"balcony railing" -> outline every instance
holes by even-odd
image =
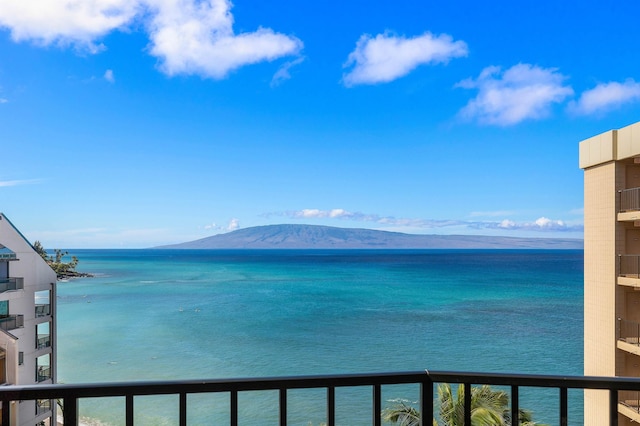
[[[620,212],[636,211],[640,210],[640,188],[630,188],[632,189],[619,190],[619,197]]]
[[[630,344],[640,346],[640,323],[619,318],[618,319],[618,339]]]
[[[0,329],[7,331],[13,330],[24,326],[24,315],[10,315],[0,319]]]
[[[51,313],[50,304],[36,304],[35,307],[35,316],[38,317],[48,316]]]
[[[0,279],[0,293],[8,291],[13,291],[17,290],[24,289],[24,279],[21,277],[14,278],[6,278]]]
[[[619,276],[633,278],[640,278],[640,255],[618,255],[619,263]]]
[[[326,426],[335,426],[336,402],[336,389],[343,387],[369,387],[372,391],[372,410],[368,419],[362,419],[376,426],[382,425],[382,385],[420,384],[420,401],[421,425],[431,424],[434,413],[434,383],[457,383],[465,387],[465,425],[471,425],[471,386],[484,384],[511,387],[511,418],[519,418],[519,387],[533,387],[558,389],[559,406],[558,419],[561,426],[568,426],[568,389],[596,389],[609,391],[608,415],[610,426],[617,425],[618,417],[618,405],[629,401],[633,405],[633,395],[625,391],[640,392],[640,378],[580,377],[447,372],[420,371],[412,372],[352,375],[216,380],[110,383],[73,385],[67,384],[57,385],[7,386],[0,387],[0,399],[3,407],[10,407],[11,401],[47,399],[63,399],[65,425],[78,425],[79,416],[78,409],[79,400],[83,398],[125,397],[125,425],[134,426],[134,397],[152,395],[178,395],[179,426],[187,426],[187,395],[201,393],[228,393],[230,402],[229,425],[238,426],[238,392],[272,390],[278,391],[279,426],[287,426],[287,395],[289,390],[326,388]],[[9,410],[2,410],[2,424],[9,424],[11,415]]]

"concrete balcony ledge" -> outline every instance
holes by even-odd
[[[621,403],[618,404],[618,412],[626,417],[630,419],[634,422],[640,422],[640,413],[638,410],[637,401],[631,401],[637,405],[633,409],[632,406]]]
[[[626,339],[627,341],[623,340],[618,340],[617,343],[617,348],[629,353],[639,356],[640,356],[640,347],[637,342],[633,343],[628,341],[632,339]]]
[[[622,222],[639,221],[640,221],[640,211],[627,211],[625,212],[621,212],[617,214],[617,220]]]
[[[636,275],[628,275],[626,276],[619,276],[617,279],[617,284],[619,285],[637,288],[640,289],[640,277]]]

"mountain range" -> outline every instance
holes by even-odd
[[[535,238],[469,235],[433,235],[413,234],[365,229],[296,224],[281,224],[245,228],[192,241],[156,247],[160,249],[583,249],[583,240],[567,238]]]

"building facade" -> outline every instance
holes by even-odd
[[[579,164],[584,173],[584,374],[590,376],[640,376],[640,122],[617,130],[612,130],[580,142]],[[586,426],[608,424],[609,395],[607,391],[585,391],[584,413]],[[636,392],[619,392],[618,407],[620,426],[640,422],[640,395]]]
[[[56,351],[55,320],[56,274],[8,219],[0,212],[0,384],[30,385],[55,383],[56,375]],[[56,401],[46,400],[13,402],[10,407],[1,407],[2,410],[10,409],[11,425],[30,426],[55,426]]]

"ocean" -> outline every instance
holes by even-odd
[[[63,384],[146,380],[198,379],[408,371],[421,369],[515,373],[583,375],[583,252],[570,250],[70,250],[80,261],[78,270],[96,275],[58,283],[58,378]],[[337,422],[342,425],[366,425],[370,423],[370,389],[345,389],[338,392]],[[177,425],[177,397],[136,398],[136,425]],[[241,396],[241,425],[277,425],[277,394],[262,393]],[[189,425],[228,424],[226,399],[219,395],[189,396]],[[103,400],[82,400],[79,411],[87,423],[124,425],[124,401],[116,397]],[[320,425],[324,418],[323,393],[299,392],[291,403],[290,425]],[[536,421],[557,425],[557,391],[522,389],[520,406],[532,410]],[[417,387],[398,386],[383,389],[383,398],[417,400]],[[582,424],[582,392],[570,391],[569,424]]]

